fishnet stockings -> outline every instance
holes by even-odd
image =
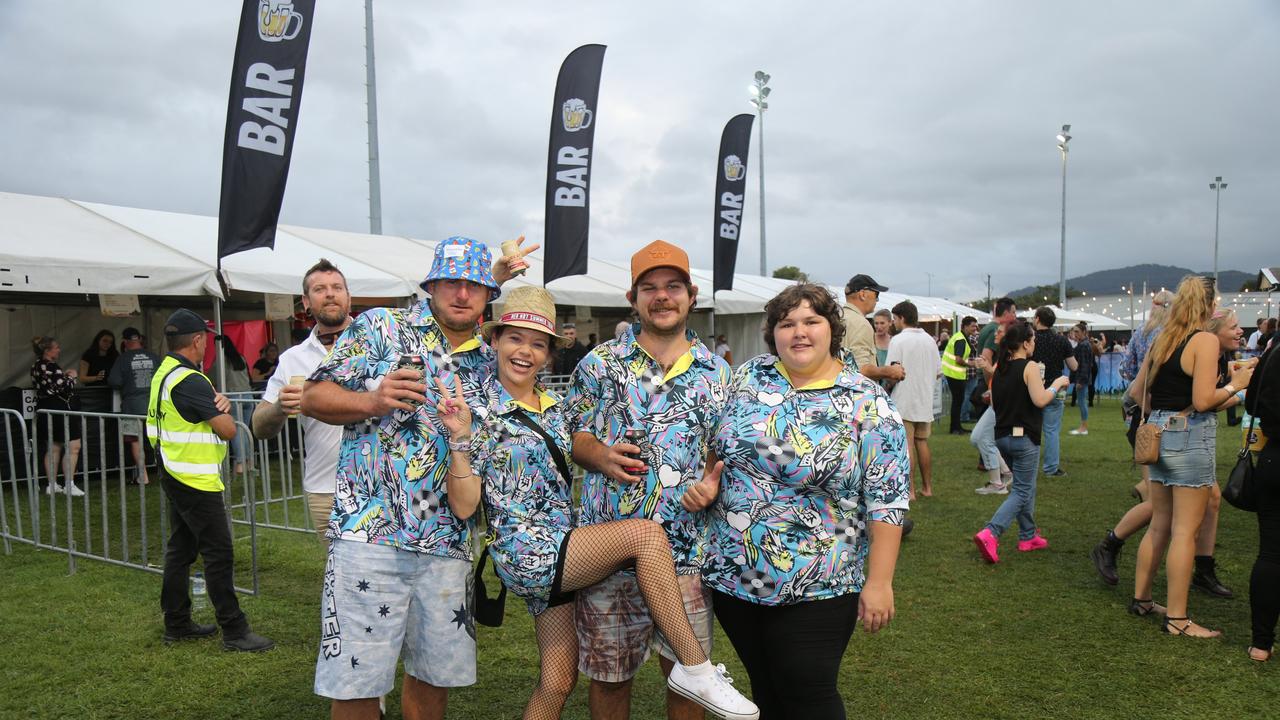
[[[540,655],[540,676],[523,714],[525,720],[559,719],[566,701],[576,684],[578,663],[578,642],[575,621],[574,605],[571,603],[550,608],[535,617],[535,629]]]
[[[634,565],[640,590],[655,623],[674,651],[679,662],[685,665],[696,665],[705,662],[707,658],[689,623],[674,568],[669,542],[662,526],[650,520],[629,519],[576,528],[571,534],[563,561],[562,590],[567,592],[596,584],[619,570]]]

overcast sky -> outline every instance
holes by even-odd
[[[932,293],[964,300],[984,295],[987,272],[995,292],[1058,280],[1061,160],[1053,137],[1063,123],[1072,123],[1067,189],[1068,276],[1145,261],[1211,269],[1214,223],[1213,176],[1223,175],[1220,268],[1249,270],[1280,263],[1280,145],[1277,141],[1280,4],[1271,0],[1203,2],[810,2],[452,3],[375,0],[375,24],[384,232],[428,239],[463,233],[494,244],[520,233],[541,242],[548,134],[555,77],[564,56],[583,43],[606,44],[592,173],[591,254],[621,260],[655,237],[686,246],[695,265],[711,267],[714,174],[720,131],[732,115],[749,111],[747,88],[756,69],[770,72],[773,91],[765,120],[768,269],[791,263],[833,285],[866,271],[898,292]],[[218,211],[222,143],[239,4],[7,0],[0,1],[0,190],[209,215]],[[363,10],[359,1],[321,1],[314,22],[302,107],[281,222],[356,231],[368,231]],[[759,271],[759,148],[754,133],[738,271]]]

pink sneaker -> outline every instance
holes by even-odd
[[[984,559],[988,562],[994,564],[999,562],[998,553],[998,538],[995,537],[988,528],[985,528],[972,537]]]
[[[1040,536],[1038,529],[1032,539],[1018,542],[1017,548],[1019,552],[1029,552],[1046,548],[1049,546],[1049,542]]]

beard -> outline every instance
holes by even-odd
[[[332,307],[321,309],[313,309],[312,314],[318,323],[327,327],[339,327],[344,323],[350,312],[338,307]]]

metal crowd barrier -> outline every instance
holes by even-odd
[[[155,472],[150,485],[131,485],[123,434],[118,430],[120,420],[146,421],[142,416],[105,413],[41,410],[36,411],[36,431],[30,434],[23,416],[12,410],[0,409],[8,461],[0,493],[0,527],[8,554],[12,540],[67,554],[69,574],[75,574],[77,559],[82,558],[162,574],[164,549],[168,534],[168,505]],[[60,426],[65,439],[77,428],[81,439],[72,480],[85,494],[76,498],[66,492],[47,494],[48,472],[45,466],[46,451],[53,446],[54,430]],[[251,512],[240,524],[248,524],[247,536],[232,537],[237,546],[247,541],[248,552],[235,552],[237,569],[251,574],[251,587],[235,587],[239,593],[258,594],[257,520]],[[224,499],[230,509],[237,494],[241,505],[253,506],[255,489],[246,471],[236,475],[224,464]],[[62,445],[56,476],[65,481],[62,462],[74,441],[67,439]],[[238,422],[238,432],[248,433],[250,429]],[[145,432],[138,442],[146,442]],[[229,524],[235,513],[228,513]]]
[[[279,434],[271,438],[257,439],[250,433],[245,436],[250,439],[251,458],[245,462],[245,470],[258,486],[252,505],[242,503],[232,506],[234,522],[244,523],[251,514],[259,527],[312,534],[316,531],[311,520],[302,486],[305,451],[301,426],[296,416],[288,416]],[[231,397],[233,411],[250,423],[254,409],[261,400],[256,397],[251,398],[240,395]],[[247,512],[251,506],[255,512]]]

